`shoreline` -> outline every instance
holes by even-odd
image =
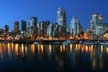
[[[81,39],[83,40],[0,40],[0,42],[4,42],[15,43],[32,43],[36,42],[41,43],[53,43],[60,42],[58,43],[67,42],[76,43],[89,42],[108,42],[108,40],[87,40]]]

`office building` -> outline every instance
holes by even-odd
[[[66,13],[64,9],[62,8],[58,8],[57,11],[57,24],[63,26],[65,29],[66,31]]]
[[[97,34],[95,35],[100,36],[103,32],[104,31],[103,24],[103,16],[100,14],[93,14],[91,17],[90,21],[91,27],[91,32],[92,30],[93,34]]]
[[[9,27],[10,26],[6,25],[4,27],[4,32],[7,33],[9,32]]]
[[[25,32],[26,30],[26,21],[22,20],[21,23],[21,30]]]
[[[42,36],[46,37],[47,35],[47,28],[50,23],[50,21],[42,21],[41,25],[42,23]]]
[[[14,23],[14,32],[17,32],[15,33],[19,32],[19,23],[20,22],[16,21]]]
[[[80,34],[80,30],[81,26],[79,21],[77,17],[72,17],[70,24],[70,33],[75,36],[75,35],[79,35]]]
[[[49,24],[47,28],[47,36],[50,37],[52,36],[52,25],[54,24]]]
[[[108,33],[108,23],[104,23],[103,25],[104,29],[104,33],[105,32],[107,31]]]
[[[28,27],[28,31],[33,33],[34,32],[37,25],[37,17],[31,17],[29,21]]]

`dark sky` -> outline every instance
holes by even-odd
[[[89,21],[90,23],[90,16],[95,13],[99,13],[103,15],[104,17],[105,22],[108,22],[107,19],[108,21],[108,0],[0,0],[0,28],[3,28],[4,25],[7,24],[10,26],[10,30],[13,30],[13,25],[14,21],[21,21],[23,19],[27,21],[28,23],[28,21],[31,16],[35,16],[39,18],[38,19],[39,21],[46,20],[50,20],[50,21],[55,23],[56,22],[56,18],[57,14],[56,15],[57,8],[62,7],[66,10],[67,16],[67,25],[69,25],[71,17],[75,16],[79,18],[80,21],[83,26],[84,29],[90,26]]]

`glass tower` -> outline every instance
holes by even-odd
[[[58,8],[57,11],[57,21],[58,25],[60,25],[64,27],[66,31],[66,13],[64,9],[62,8]]]
[[[14,32],[19,32],[19,23],[20,22],[16,21],[14,23]]]
[[[50,37],[52,36],[51,32],[52,34],[52,24],[49,24],[47,28],[47,36]]]
[[[22,31],[26,31],[26,21],[22,20],[21,21],[21,29]]]
[[[91,28],[92,32],[98,36],[100,36],[103,32],[104,31],[103,26],[103,16],[100,14],[94,14],[91,16],[90,25],[91,23]]]
[[[4,30],[6,33],[9,32],[9,27],[10,26],[6,25],[4,26]]]
[[[79,35],[80,31],[80,23],[77,17],[72,17],[70,24],[70,33],[74,35]]]
[[[37,17],[31,17],[29,21],[28,27],[28,31],[31,32],[34,30],[35,30],[35,29],[37,25]]]

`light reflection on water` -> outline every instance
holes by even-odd
[[[92,70],[100,70],[104,69],[105,66],[106,68],[106,63],[108,63],[107,61],[108,61],[107,57],[108,55],[108,48],[102,45],[91,45],[75,44],[70,44],[67,46],[63,44],[21,44],[5,43],[0,43],[0,63],[10,63],[8,62],[12,61],[16,63],[19,60],[20,63],[20,60],[25,59],[25,61],[23,62],[30,64],[32,63],[35,64],[31,66],[36,66],[40,65],[40,69],[42,66],[42,65],[48,67],[48,68],[52,66],[52,68],[54,68],[58,70],[58,71],[67,70],[68,70],[69,67],[69,70],[73,68],[75,70],[74,68],[76,68],[76,70],[80,68],[80,70],[83,69],[81,70],[85,69],[86,71],[86,68]],[[11,62],[10,65],[11,67]]]

